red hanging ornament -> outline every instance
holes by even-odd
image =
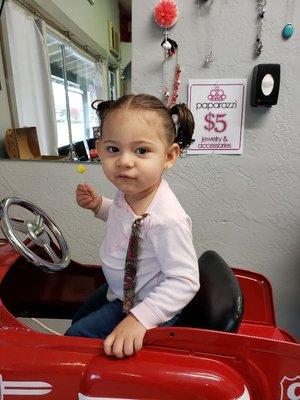
[[[180,82],[181,68],[179,64],[176,64],[175,71],[174,81],[173,86],[173,93],[171,94],[166,84],[164,85],[163,92],[163,101],[166,107],[169,108],[176,104],[178,97]]]
[[[162,0],[155,6],[154,11],[154,19],[157,24],[161,27],[165,29],[168,29],[175,25],[177,21],[179,16],[179,12],[177,4],[172,0]]]

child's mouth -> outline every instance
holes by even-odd
[[[117,179],[122,179],[127,180],[136,179],[134,177],[126,175],[119,175],[118,174]]]

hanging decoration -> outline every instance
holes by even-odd
[[[284,39],[288,39],[293,35],[294,31],[294,27],[292,22],[294,13],[294,6],[295,0],[287,0],[286,13],[286,20],[287,22],[282,31],[282,36]]]
[[[178,19],[179,15],[178,7],[174,0],[162,0],[154,7],[154,19],[158,26],[164,29],[164,36],[163,40],[161,44],[164,52],[163,71],[163,101],[167,108],[171,107],[177,102],[180,80],[181,68],[178,62],[178,44],[173,40],[169,36],[169,29],[173,27],[176,23]],[[175,55],[176,61],[175,71],[174,75],[173,90],[172,95],[168,89],[167,80],[166,62],[171,57]]]
[[[161,27],[165,29],[168,29],[174,26],[178,19],[179,15],[178,7],[176,4],[174,0],[162,0],[155,6],[154,13],[154,18],[156,23]]]
[[[214,32],[212,31],[214,26],[215,25],[211,26],[209,16],[210,10],[214,2],[214,0],[198,0],[199,5],[203,10],[202,14],[206,15],[205,21],[206,27],[205,25],[206,41],[206,55],[204,63],[205,68],[206,67],[210,67],[213,63],[215,60],[215,56],[214,52],[213,47]]]
[[[291,23],[287,23],[289,24],[286,24],[284,28],[283,27],[282,35],[284,39],[288,39],[293,35],[294,29],[292,24]]]
[[[257,31],[256,46],[255,44],[256,55],[258,56],[262,53],[263,49],[262,37],[263,25],[263,21],[265,14],[265,12],[266,0],[257,0],[258,4],[258,14]]]
[[[205,60],[205,66],[208,67],[214,62],[215,58],[215,56],[213,52],[213,48],[212,50],[211,48]]]
[[[163,90],[164,102],[167,108],[171,108],[172,106],[176,104],[178,96],[179,87],[180,83],[180,79],[181,69],[180,65],[177,62],[176,64],[174,77],[173,90],[172,95],[170,92],[164,78],[164,88]]]

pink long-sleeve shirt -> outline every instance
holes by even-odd
[[[162,181],[153,199],[146,212],[150,214],[141,222],[139,234],[139,245],[137,279],[134,301],[134,306],[130,311],[146,329],[156,327],[174,317],[194,296],[199,288],[199,276],[197,258],[193,243],[191,229],[191,220],[185,212],[174,194],[165,180]],[[96,217],[106,221],[106,234],[100,249],[100,255],[103,271],[109,287],[107,295],[108,300],[123,299],[123,284],[125,259],[131,231],[132,222],[138,217],[127,203],[122,192],[117,191],[114,200],[103,198],[102,206]]]

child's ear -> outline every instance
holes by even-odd
[[[165,169],[168,169],[172,167],[175,163],[180,154],[180,148],[178,144],[177,143],[173,143],[169,148],[166,155]]]
[[[97,139],[95,145],[96,143],[96,149],[98,153],[99,157],[101,157],[101,139]]]

